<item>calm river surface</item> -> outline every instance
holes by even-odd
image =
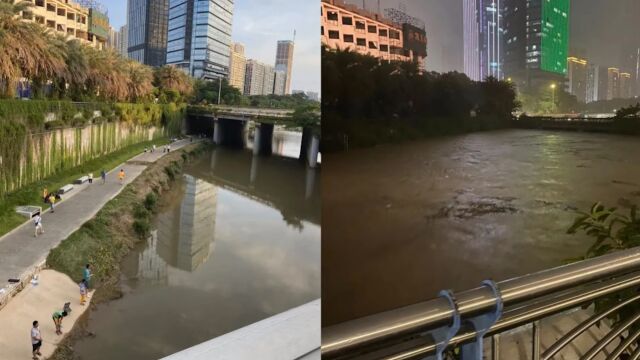
[[[152,237],[132,252],[122,264],[124,297],[101,306],[90,314],[89,329],[97,335],[80,341],[75,345],[76,353],[86,360],[134,359],[138,360],[157,359],[305,303],[320,297],[320,211],[319,171],[308,170],[296,160],[277,155],[269,157],[253,157],[250,151],[218,149],[206,154],[186,167],[184,177],[162,198],[159,211],[154,221]],[[274,151],[278,154],[296,156],[300,139],[299,133],[276,133]]]
[[[577,209],[586,210],[597,200],[611,206],[628,207],[630,203],[640,204],[640,138],[597,134],[518,130],[506,130],[442,138],[399,145],[389,145],[337,154],[326,154],[323,171],[322,278],[323,324],[327,325],[433,298],[440,289],[463,290],[478,286],[483,279],[501,280],[562,264],[565,259],[582,255],[592,241],[581,235],[567,235],[566,231],[573,221]]]

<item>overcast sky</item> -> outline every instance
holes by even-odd
[[[319,0],[235,0],[232,40],[245,44],[246,57],[274,65],[277,40],[292,40],[294,29],[297,33],[294,54],[292,80],[292,90],[320,91],[320,35]],[[118,28],[126,23],[126,0],[101,0],[109,11],[110,23],[114,28]]]
[[[570,48],[583,52],[590,61],[603,65],[624,67],[622,57],[640,46],[640,0],[571,0]],[[380,0],[381,8],[398,7],[403,2],[408,13],[425,21],[428,40],[427,68],[434,71],[463,70],[463,49],[462,0]],[[378,0],[364,0],[369,10],[377,10]],[[346,1],[362,7],[363,0],[348,0]]]

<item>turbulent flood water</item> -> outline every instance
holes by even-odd
[[[479,133],[325,155],[323,178],[322,300],[324,326],[432,298],[442,289],[463,290],[478,286],[483,279],[501,280],[563,264],[566,259],[582,255],[592,242],[583,235],[567,235],[566,231],[573,221],[576,210],[586,210],[596,201],[623,208],[640,203],[640,138],[597,134],[518,130]]]
[[[300,134],[279,131],[275,134],[274,149],[275,155],[270,157],[254,157],[250,151],[215,149],[185,167],[185,176],[161,199],[160,208],[152,226],[153,230],[151,238],[132,252],[122,264],[124,298],[102,305],[90,314],[89,330],[96,335],[82,340],[75,345],[75,352],[83,359],[100,360],[125,359],[146,360],[157,359],[313,300],[320,298],[320,211],[319,170],[310,170],[289,156],[298,156]]]

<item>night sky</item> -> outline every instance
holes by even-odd
[[[625,53],[631,53],[640,46],[640,0],[571,0],[570,32],[570,54],[575,52],[579,55],[586,56],[589,61],[600,65],[620,67],[628,71],[623,64]],[[463,70],[463,45],[462,0],[380,0],[381,8],[398,7],[400,3],[404,3],[408,13],[425,21],[429,45],[428,50],[427,69],[436,71]],[[365,0],[367,8],[375,11],[378,6],[378,0]],[[347,0],[346,2],[362,7],[363,0]]]

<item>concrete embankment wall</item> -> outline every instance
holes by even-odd
[[[21,187],[52,175],[60,171],[80,165],[87,161],[100,157],[134,144],[151,140],[166,135],[162,127],[134,125],[123,122],[104,122],[100,124],[94,124],[79,128],[64,128],[45,132],[33,133],[22,132],[17,129],[4,144],[0,145],[0,195],[13,191]]]

